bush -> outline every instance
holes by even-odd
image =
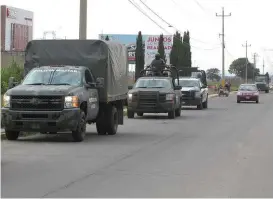
[[[1,94],[3,94],[7,91],[8,87],[9,76],[10,77],[14,77],[15,79],[15,81],[20,82],[22,79],[23,75],[23,71],[24,71],[23,67],[16,63],[17,62],[12,62],[12,63],[9,67],[5,67],[1,68]]]

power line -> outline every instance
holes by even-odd
[[[247,40],[244,46],[244,44],[241,45],[246,48],[246,59],[245,74],[245,83],[249,82],[248,81],[248,72],[247,68],[248,64],[248,47],[251,47],[251,44],[248,44]]]
[[[225,17],[227,17],[231,16],[231,12],[229,15],[225,15],[224,8],[223,6],[222,8],[222,14],[220,15],[219,16],[216,12],[216,17],[222,17],[222,34],[220,34],[222,37],[222,79],[224,79],[225,75],[225,42],[224,38],[225,34],[225,30],[224,21]]]
[[[172,24],[168,22],[164,19],[156,12],[150,8],[147,4],[142,1],[144,0],[139,0],[145,7],[160,19],[170,27],[172,27],[179,31],[179,32],[183,32],[181,31],[173,25]],[[191,38],[191,39],[199,42],[202,43],[208,44],[208,42],[206,42],[196,39],[192,37]]]

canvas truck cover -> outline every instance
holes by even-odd
[[[128,82],[127,78],[128,68],[127,57],[128,55],[126,47],[119,43],[100,40],[35,40],[29,42],[26,48],[25,67],[25,75],[33,68],[39,66],[62,65],[84,66],[89,68],[92,72],[95,78],[99,77],[103,77],[105,82],[104,88],[99,89],[100,101],[107,102],[126,98],[126,94],[128,91]]]

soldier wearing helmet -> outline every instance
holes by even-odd
[[[153,72],[155,72],[157,74],[162,74],[162,70],[164,70],[166,66],[166,64],[164,60],[162,59],[160,54],[158,53],[155,54],[155,59],[151,62],[151,66],[153,70]]]

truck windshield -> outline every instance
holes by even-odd
[[[199,81],[195,80],[188,80],[180,79],[179,81],[179,85],[181,85],[183,87],[200,87]],[[177,81],[176,79],[176,83],[177,85]]]
[[[256,78],[256,82],[266,82],[266,78],[264,77],[256,77],[255,80]]]
[[[171,89],[172,87],[171,82],[169,80],[163,79],[139,79],[136,83],[134,87],[135,88],[164,88]]]
[[[82,80],[80,71],[79,70],[69,69],[35,69],[29,72],[29,73],[24,80],[22,84],[25,85],[70,85],[77,86],[81,84],[81,80]]]

